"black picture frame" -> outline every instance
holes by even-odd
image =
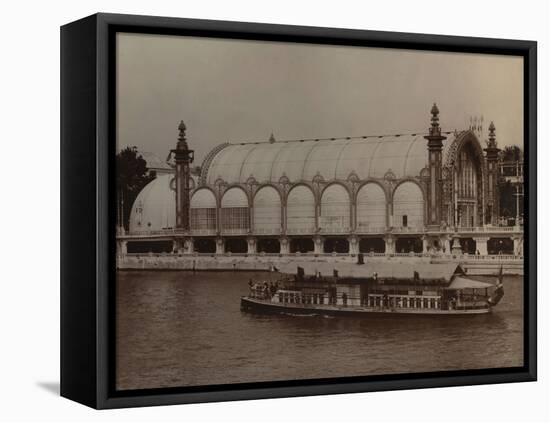
[[[536,265],[536,149],[537,127],[537,42],[524,41],[279,25],[110,14],[96,14],[61,27],[61,395],[96,409],[344,393],[530,381],[537,378]],[[518,55],[524,58],[525,207],[527,211],[525,220],[524,349],[524,367],[510,368],[308,380],[211,386],[196,388],[167,388],[117,392],[114,388],[114,337],[113,322],[114,304],[115,206],[112,180],[115,153],[114,86],[114,36],[118,31],[157,34],[189,35],[227,38],[443,51]]]

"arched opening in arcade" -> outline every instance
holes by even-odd
[[[323,248],[325,253],[349,253],[349,241],[345,238],[327,238],[324,242]]]
[[[223,233],[236,235],[245,234],[249,231],[250,223],[250,210],[246,193],[240,188],[234,187],[226,191],[221,202],[221,228]]]
[[[290,253],[308,253],[314,251],[314,243],[312,238],[290,238]]]
[[[198,253],[207,254],[214,254],[216,251],[216,244],[214,239],[204,238],[198,238],[200,239],[195,239],[194,244],[194,251]]]
[[[259,189],[259,191],[255,194],[253,202],[253,217],[254,233],[260,235],[271,235],[280,234],[282,229],[281,222],[281,202],[279,192],[271,186],[266,186]]]
[[[488,254],[493,255],[503,254],[510,255],[514,253],[514,246],[512,238],[490,238],[487,243]]]
[[[379,233],[384,231],[386,226],[386,196],[383,189],[377,183],[366,183],[359,191],[357,195],[356,206],[356,229],[357,233]]]
[[[299,185],[293,188],[292,188],[287,197],[287,233],[296,235],[307,234],[315,233],[315,200],[314,195],[309,187],[303,185]],[[310,240],[313,246],[313,242],[310,238]]]
[[[228,252],[238,254],[244,254],[248,252],[248,244],[245,238],[227,238],[225,241],[225,251]]]
[[[280,253],[280,243],[278,239],[274,238],[259,238],[257,244],[257,252],[259,253],[276,254]]]
[[[393,195],[393,226],[418,230],[424,227],[424,200],[422,191],[416,182],[406,181],[397,186]]]
[[[329,233],[338,234],[348,232],[350,228],[350,201],[349,194],[345,187],[339,184],[332,184],[327,187],[322,194],[321,203],[320,226],[325,233]]]
[[[216,210],[217,210],[216,199],[212,191],[204,188],[196,191],[191,198],[190,207],[190,225],[192,230],[196,233],[200,233],[204,235],[211,235],[216,233],[216,223],[217,219]]]
[[[385,253],[385,243],[384,239],[380,238],[361,238],[359,244],[359,251],[366,254],[371,253]]]
[[[471,255],[476,254],[476,242],[472,239],[474,238],[460,238],[460,242],[462,253],[473,254]]]
[[[399,237],[396,241],[396,253],[411,253],[409,252],[418,253],[422,253],[422,242],[421,238],[417,237]]]
[[[127,252],[130,254],[137,254],[160,253],[171,253],[173,250],[173,245],[172,241],[128,241],[127,246]]]

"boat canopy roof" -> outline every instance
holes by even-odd
[[[359,279],[372,278],[376,272],[378,278],[385,279],[414,279],[416,271],[418,274],[418,278],[422,280],[434,280],[450,282],[454,274],[464,274],[462,269],[457,263],[417,263],[413,264],[394,262],[367,262],[361,265],[353,263],[303,262],[294,262],[280,264],[279,269],[280,273],[292,274],[296,274],[298,267],[304,268],[304,275],[309,276],[317,275],[320,271],[321,276],[332,276],[336,269],[339,278],[355,278]]]
[[[465,278],[463,277],[457,276],[446,289],[478,289],[489,288],[493,286],[492,284]]]

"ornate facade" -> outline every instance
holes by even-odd
[[[268,142],[222,144],[214,148],[203,161],[200,177],[195,181],[189,175],[189,158],[193,156],[185,140],[185,126],[180,124],[180,138],[176,151],[176,176],[162,175],[148,185],[138,197],[131,215],[129,236],[142,240],[171,236],[175,249],[183,253],[297,253],[425,253],[429,252],[518,253],[519,239],[509,248],[509,237],[497,238],[496,247],[491,246],[491,237],[486,235],[498,218],[497,147],[494,124],[490,126],[489,140],[485,152],[476,134],[472,130],[445,132],[439,127],[439,111],[434,103],[431,113],[431,125],[427,133],[278,141],[272,136]]]

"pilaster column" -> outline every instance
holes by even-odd
[[[393,235],[389,234],[384,237],[385,245],[385,254],[394,254],[395,252],[395,238]]]
[[[427,209],[428,215],[426,221],[428,226],[435,228],[441,226],[442,216],[442,190],[441,186],[442,174],[442,156],[443,140],[447,139],[442,134],[439,122],[439,110],[434,102],[431,112],[431,126],[429,129],[429,135],[423,137],[428,141],[427,145],[428,149],[428,162],[429,176],[427,194]]]
[[[460,242],[460,238],[456,235],[452,237],[452,248],[451,250],[452,254],[456,254],[458,255],[462,254],[462,250]]]
[[[225,252],[225,242],[224,238],[220,237],[216,238],[216,254],[224,254]]]
[[[514,254],[517,255],[523,255],[523,235],[517,235],[513,237],[514,247]]]
[[[443,248],[445,254],[451,254],[451,244],[449,235],[445,234],[440,236],[440,242]]]
[[[182,120],[178,126],[179,134],[176,149],[172,150],[170,154],[174,154],[176,175],[175,173],[176,209],[176,228],[188,231],[190,228],[190,183],[191,179],[190,170],[190,166],[194,159],[194,151],[189,149],[186,139],[186,126]]]
[[[498,219],[500,214],[499,207],[498,176],[498,160],[500,149],[499,149],[496,141],[495,126],[493,122],[491,122],[489,128],[489,138],[487,147],[484,149],[486,153],[487,173],[487,196],[486,203],[490,211],[491,215],[486,217],[486,219],[490,219],[490,223],[494,225],[498,224]]]
[[[322,224],[321,222],[320,205],[320,198],[318,204],[317,199],[315,199],[315,230],[318,231]]]
[[[116,232],[117,236],[124,236],[126,231],[125,230],[123,225],[122,224],[118,224],[117,227]]]
[[[425,234],[422,238],[422,250],[423,254],[427,254],[428,252],[429,243],[428,242],[428,238]]]
[[[257,253],[257,239],[254,237],[248,237],[247,240],[247,244],[248,248],[247,252],[249,255],[253,255]]]
[[[189,238],[185,238],[183,245],[183,250],[184,254],[193,254],[194,252],[194,239],[191,237],[187,237]]]
[[[359,238],[355,235],[350,235],[348,239],[349,245],[349,254],[353,255],[357,255],[359,252]]]
[[[324,240],[320,235],[316,235],[313,237],[314,247],[314,253],[317,254],[322,254],[323,252]]]
[[[284,254],[285,255],[290,253],[290,243],[288,238],[286,237],[282,237],[279,239],[280,245],[280,254]]]
[[[174,238],[173,241],[173,252],[180,254],[179,253],[184,253],[184,242],[182,238]]]
[[[473,239],[476,243],[476,252],[479,252],[480,255],[488,255],[488,250],[487,243],[489,238],[487,237],[477,237]]]
[[[118,240],[117,243],[117,249],[118,255],[124,256],[127,255],[127,241],[125,240]]]

